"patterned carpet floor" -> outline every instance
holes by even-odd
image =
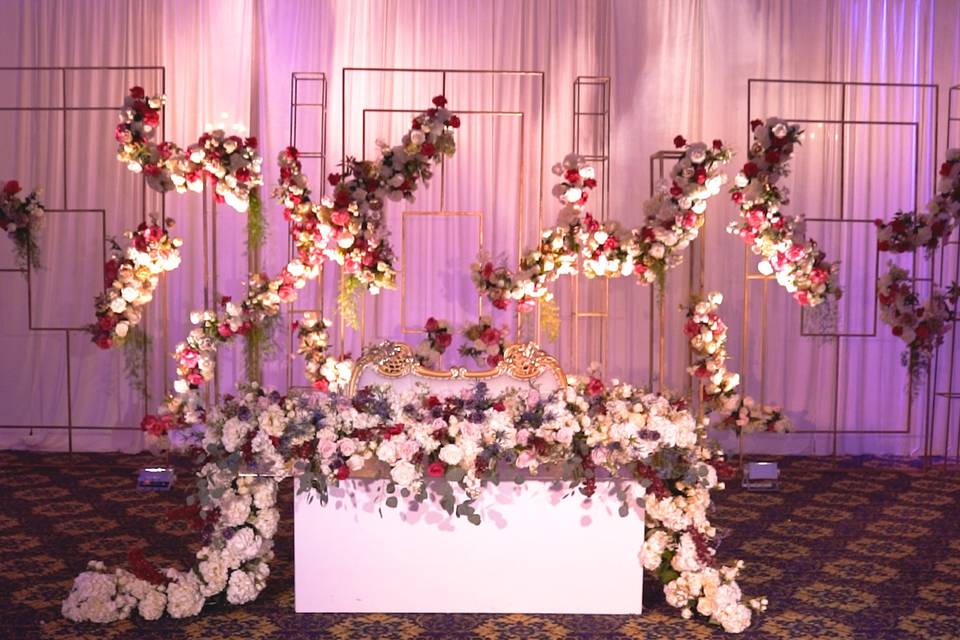
[[[488,615],[308,615],[293,613],[292,490],[284,490],[283,521],[277,540],[277,555],[267,589],[255,603],[241,607],[212,605],[197,619],[146,622],[138,619],[105,626],[72,623],[60,617],[60,604],[76,575],[90,558],[123,564],[129,548],[144,547],[152,560],[186,567],[194,535],[162,516],[170,508],[182,504],[187,478],[172,493],[138,493],[134,487],[136,468],[150,462],[149,458],[116,454],[42,454],[2,451],[0,459],[0,638],[138,638],[224,638],[355,639],[460,638],[541,640],[567,638],[707,638],[725,635],[703,622],[681,620],[652,582],[645,586],[643,616]],[[741,580],[745,593],[768,595],[771,608],[743,637],[784,639],[843,638],[960,638],[960,473],[955,468],[924,471],[907,462],[866,458],[839,459],[784,458],[782,491],[769,494],[747,493],[731,482],[717,497],[713,522],[722,530],[721,559],[740,558],[748,563]],[[581,589],[619,588],[584,570]]]

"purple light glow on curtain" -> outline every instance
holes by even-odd
[[[349,79],[346,149],[341,149],[343,67],[391,67],[543,70],[546,74],[543,114],[535,84],[473,77],[453,81],[448,90],[453,109],[529,109],[524,138],[536,145],[541,118],[546,133],[542,166],[529,152],[519,199],[527,204],[524,245],[535,238],[538,188],[544,185],[544,224],[553,224],[550,165],[571,150],[572,84],[577,75],[610,75],[612,87],[611,218],[637,226],[648,191],[648,157],[681,133],[691,139],[724,138],[739,151],[729,171],[744,160],[747,118],[774,115],[827,119],[841,107],[836,90],[774,86],[754,91],[754,113],[747,114],[747,78],[779,78],[940,84],[939,140],[930,121],[921,131],[920,204],[929,198],[935,167],[927,151],[945,144],[946,88],[960,82],[960,2],[696,1],[661,2],[610,1],[217,1],[169,2],[8,2],[0,6],[1,65],[163,65],[167,76],[166,136],[185,146],[210,122],[245,122],[262,143],[266,186],[277,181],[273,158],[289,141],[290,74],[296,70],[328,73],[328,172],[343,154],[371,153],[374,138],[397,139],[404,119],[381,114],[368,116],[367,140],[360,140],[360,107],[380,103],[420,109],[438,91],[435,78],[386,75]],[[66,417],[63,334],[26,331],[26,284],[18,274],[0,274],[0,345],[7,356],[0,365],[0,424],[61,425]],[[484,242],[495,251],[516,257],[518,164],[516,123],[466,120],[446,191],[447,210],[484,211]],[[833,420],[834,342],[799,336],[799,311],[784,291],[772,285],[766,309],[770,331],[763,394],[767,402],[781,402],[800,428],[829,430]],[[913,205],[913,136],[901,130],[852,125],[845,132],[845,215],[870,220]],[[881,323],[876,337],[842,341],[838,424],[845,430],[896,430],[907,403],[899,342]],[[115,161],[110,133],[116,115],[105,111],[87,120],[70,119],[68,207],[106,208],[108,235],[134,226],[139,212],[139,180]],[[467,218],[432,228],[419,219],[409,223],[411,269],[428,277],[410,293],[408,324],[421,323],[429,313],[470,321],[472,290],[454,268],[474,257],[477,239]],[[51,324],[89,322],[99,269],[91,251],[98,234],[87,217],[52,218],[44,234],[45,286],[34,296],[34,312]],[[170,344],[159,344],[159,314],[151,314],[151,390],[157,399],[162,391],[163,360],[188,329],[187,313],[202,306],[201,202],[199,196],[166,196],[166,206],[185,242],[183,266],[168,279]],[[15,177],[26,186],[43,185],[48,206],[62,207],[60,115],[0,111],[0,138],[9,152],[0,157],[0,178]],[[723,229],[737,212],[722,196],[707,209],[707,288],[724,291],[733,367],[742,372],[749,393],[760,395],[760,348],[751,331],[749,363],[740,360],[743,271],[743,246]],[[79,333],[71,337],[75,423],[135,425],[143,406],[126,386],[120,353],[100,353]],[[839,129],[812,123],[794,164],[789,211],[815,218],[836,217],[841,199]],[[841,327],[858,330],[872,325],[874,273],[873,236],[831,223],[811,223],[808,230],[841,265],[847,296],[840,310]],[[612,282],[608,375],[644,383],[647,378],[648,290],[625,280]],[[930,117],[932,102],[913,92],[851,90],[844,100],[848,119],[911,120]],[[221,206],[218,262],[222,294],[240,295],[245,272],[243,217]],[[26,106],[57,99],[59,88],[49,77],[1,72],[5,106]],[[922,449],[922,421],[916,417],[912,435],[842,436],[840,452],[915,453]],[[154,82],[127,74],[100,74],[72,84],[68,99],[118,103],[128,85]],[[420,339],[399,329],[399,292],[388,292],[368,303],[368,337]],[[829,453],[832,437],[800,434],[750,440],[754,450]],[[266,204],[270,238],[263,253],[265,271],[276,272],[287,259],[287,237],[278,206]],[[132,433],[84,432],[73,437],[79,449],[139,449],[141,439]],[[242,350],[229,346],[221,356],[222,390],[243,377]],[[678,270],[667,289],[668,322],[680,324],[676,307],[685,297],[686,270]],[[682,363],[686,346],[678,330],[668,338],[667,363]],[[266,381],[283,385],[286,365],[281,355],[266,366]],[[436,210],[440,195],[431,188],[408,210]],[[65,432],[46,431],[36,446],[63,448]],[[565,321],[560,340],[549,349],[569,360],[569,321]],[[23,431],[0,431],[0,446],[24,446]],[[400,206],[388,212],[396,248],[401,249]],[[314,147],[318,128],[307,117],[300,144]],[[676,364],[668,372],[668,385],[682,390],[686,373]],[[326,183],[317,163],[305,167],[316,190]],[[751,290],[751,327],[759,326],[760,296]],[[5,241],[0,241],[0,268],[13,264]],[[332,310],[333,286],[327,286],[327,308]],[[570,296],[559,296],[566,315]]]

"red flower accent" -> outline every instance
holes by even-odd
[[[434,318],[430,316],[424,326],[425,331],[430,332],[435,332],[439,327],[439,322]]]
[[[341,175],[337,173],[332,173],[328,175],[328,181],[331,186],[335,186],[339,183],[341,179]]]
[[[722,140],[718,139],[714,139],[712,143],[713,148],[717,150],[721,150],[723,146]]]
[[[454,128],[459,128],[461,123],[460,118],[456,115],[452,115],[447,122],[448,125]]]
[[[429,142],[425,142],[421,147],[421,151],[424,155],[428,157],[432,157],[436,153],[436,149],[435,145]]]
[[[338,480],[343,480],[347,479],[350,475],[350,471],[349,467],[345,464],[344,464],[337,468],[336,475]]]
[[[759,168],[756,164],[752,162],[748,162],[743,167],[742,171],[747,178],[752,178],[759,174]]]
[[[5,195],[11,196],[15,194],[21,190],[19,183],[15,180],[9,180],[5,185],[3,191]]]
[[[326,392],[329,390],[329,382],[324,377],[313,382],[313,388],[319,391]]]
[[[597,396],[603,392],[604,388],[603,382],[596,378],[590,378],[586,388],[588,394],[592,397]]]
[[[428,466],[427,472],[430,477],[442,477],[445,472],[445,466],[443,462],[435,461]]]
[[[133,86],[135,87],[130,88],[130,94],[132,98],[139,99],[143,99],[145,96],[145,91],[142,87],[138,86]]]
[[[438,95],[432,99],[432,103],[437,107],[444,107],[447,103],[447,99],[442,95]]]
[[[682,135],[678,135],[673,139],[673,143],[676,148],[680,148],[684,147],[687,143],[686,139]]]
[[[750,122],[751,130],[754,130],[759,127],[763,125],[763,121],[759,119],[755,119]]]

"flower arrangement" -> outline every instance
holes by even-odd
[[[45,210],[39,199],[39,190],[35,190],[22,197],[18,195],[22,190],[17,180],[10,180],[5,183],[0,195],[0,229],[6,232],[14,243],[17,266],[23,269],[31,268],[36,269],[41,268],[40,252],[38,244],[38,236],[43,227],[45,219]]]
[[[687,372],[702,383],[702,401],[706,412],[716,412],[720,418],[717,426],[721,428],[731,428],[739,434],[753,432],[785,432],[793,428],[789,418],[776,406],[759,404],[753,398],[736,393],[740,383],[740,375],[730,372],[725,364],[729,357],[726,348],[727,328],[719,314],[719,306],[724,298],[719,292],[711,292],[703,296],[695,296],[685,309],[686,319],[683,331],[689,340],[693,361]]]
[[[96,322],[87,328],[93,342],[102,349],[125,344],[131,331],[141,323],[143,307],[151,301],[161,273],[172,271],[179,266],[181,240],[168,234],[174,223],[172,219],[166,219],[166,230],[154,217],[148,222],[141,223],[135,231],[124,233],[129,240],[129,245],[124,251],[115,241],[113,253],[104,266],[104,292],[95,298]]]
[[[614,222],[600,222],[584,210],[590,189],[596,186],[593,170],[577,155],[568,156],[555,170],[563,179],[553,190],[563,205],[554,228],[543,230],[538,247],[520,256],[518,271],[514,274],[504,265],[496,266],[485,253],[471,267],[472,279],[480,294],[486,296],[496,308],[504,309],[509,301],[516,301],[521,312],[533,310],[538,300],[549,301],[553,297],[547,286],[563,275],[577,274],[580,267],[587,278],[636,276],[638,284],[663,283],[668,270],[682,262],[682,253],[699,234],[708,199],[718,193],[726,178],[720,170],[733,153],[718,139],[711,146],[701,143],[688,144],[681,135],[674,139],[675,146],[683,149],[683,155],[671,169],[670,178],[659,185],[654,195],[644,204],[645,224],[637,229],[624,229]]]
[[[630,385],[583,378],[545,397],[526,387],[492,394],[483,383],[456,395],[438,397],[422,386],[401,393],[387,386],[365,387],[352,399],[325,393],[281,395],[250,383],[211,412],[197,450],[200,458],[196,493],[188,499],[189,519],[202,535],[203,544],[190,571],[159,570],[138,562],[143,578],[93,562],[76,579],[61,611],[72,620],[106,622],[126,618],[136,611],[150,620],[165,613],[177,618],[199,614],[207,600],[220,596],[235,605],[255,600],[266,584],[279,515],[275,500],[279,481],[294,475],[301,491],[314,489],[325,502],[329,488],[372,464],[389,478],[387,507],[398,507],[401,499],[413,503],[433,498],[447,512],[479,525],[480,516],[471,504],[486,483],[524,473],[535,474],[542,464],[562,464],[570,487],[589,497],[596,489],[596,478],[610,476],[633,480],[647,490],[641,499],[624,489],[621,513],[629,513],[628,501],[643,500],[648,526],[640,556],[645,567],[662,581],[667,601],[686,617],[698,614],[730,632],[742,632],[766,605],[765,598],[745,599],[736,581],[743,562],[720,566],[715,555],[716,530],[708,520],[711,490],[722,488],[717,475],[718,455],[708,444],[703,428],[688,412],[662,396],[648,394]],[[256,468],[260,476],[239,475],[240,464]]]
[[[481,316],[477,323],[468,325],[463,328],[462,334],[467,342],[459,348],[459,353],[463,356],[473,359],[478,365],[493,368],[497,366],[502,360],[507,347],[506,338],[508,331],[507,327],[496,328],[489,316]]]
[[[784,214],[780,207],[789,203],[788,190],[780,184],[782,179],[789,175],[789,163],[796,146],[800,144],[801,128],[777,118],[769,118],[766,122],[755,120],[751,122],[755,140],[750,148],[747,161],[735,178],[732,199],[740,207],[739,220],[729,225],[727,231],[737,235],[761,258],[758,269],[762,275],[775,275],[778,283],[791,293],[795,301],[803,306],[814,307],[831,298],[840,298],[842,292],[837,282],[838,264],[826,261],[824,253],[813,240],[804,238],[803,221],[801,217]]]
[[[459,117],[446,109],[447,100],[442,96],[433,98],[434,106],[413,118],[411,126],[398,145],[392,147],[381,144],[379,160],[372,162],[348,158],[339,173],[328,175],[328,181],[333,188],[331,196],[315,203],[301,168],[298,151],[292,147],[285,149],[278,158],[281,169],[280,183],[273,194],[283,205],[300,258],[306,264],[319,264],[325,259],[332,259],[341,265],[354,287],[360,286],[375,295],[381,288],[395,288],[394,255],[381,212],[387,201],[412,200],[419,184],[426,185],[433,174],[433,165],[456,153],[453,130],[460,126]]]
[[[132,171],[143,174],[149,187],[161,193],[170,192],[202,191],[204,179],[209,179],[218,202],[224,202],[240,213],[246,212],[252,202],[258,202],[258,187],[263,184],[261,169],[262,159],[257,150],[257,138],[228,135],[221,129],[213,129],[202,134],[198,141],[184,150],[173,142],[154,142],[160,121],[160,112],[165,102],[163,95],[147,96],[143,87],[136,86],[131,88],[120,111],[120,121],[115,130],[115,138],[119,144],[117,158]]]
[[[911,376],[921,379],[928,370],[934,352],[943,342],[945,334],[951,330],[953,321],[957,316],[957,303],[960,298],[960,287],[954,282],[945,292],[934,286],[929,298],[922,302],[916,292],[909,273],[890,262],[888,270],[878,280],[878,297],[881,321],[890,326],[892,333],[905,343],[907,349],[902,355],[902,363],[909,368]]]
[[[911,379],[919,381],[926,377],[934,353],[942,344],[946,333],[950,331],[957,316],[960,291],[955,281],[945,291],[934,285],[927,300],[921,301],[912,278],[908,272],[890,262],[887,271],[879,276],[877,290],[881,321],[891,327],[891,332],[907,345],[901,359],[910,372]],[[897,212],[891,221],[876,220],[879,251],[898,253],[912,252],[923,246],[930,255],[947,240],[960,219],[960,149],[949,149],[940,170],[940,179],[936,193],[928,204],[926,213]]]
[[[297,353],[305,358],[305,375],[314,388],[320,391],[336,391],[346,388],[352,374],[352,362],[348,359],[338,359],[328,355],[329,341],[327,329],[331,326],[331,321],[312,312],[307,312],[299,322],[295,323],[299,340]]]
[[[452,343],[453,336],[450,330],[450,324],[445,320],[429,317],[423,328],[426,336],[416,347],[414,354],[422,367],[440,371],[443,354]]]
[[[172,416],[170,423],[179,429],[206,419],[199,388],[214,375],[216,353],[220,345],[265,325],[279,314],[280,304],[293,302],[308,280],[317,279],[324,259],[333,259],[346,266],[349,287],[365,286],[370,293],[377,293],[381,286],[393,286],[395,274],[390,263],[381,260],[391,254],[380,212],[385,199],[412,198],[417,186],[432,177],[432,164],[454,153],[453,130],[460,126],[459,118],[447,110],[444,96],[434,97],[434,107],[415,117],[400,146],[382,149],[381,161],[374,163],[349,161],[346,176],[331,176],[329,182],[336,187],[334,198],[314,203],[306,176],[302,172],[297,149],[290,147],[279,154],[280,178],[273,195],[282,204],[298,254],[273,280],[262,274],[251,274],[243,300],[238,304],[225,302],[221,309],[193,312],[190,321],[196,326],[176,348],[177,376],[173,393],[164,400],[158,416]],[[349,363],[326,356],[325,327],[315,324],[301,327],[299,351],[308,362],[308,375],[314,385],[335,387],[349,378]],[[344,218],[344,207],[359,214],[357,221]],[[357,182],[362,174],[367,176],[367,182]],[[316,323],[328,322],[317,318]]]
[[[945,162],[941,165],[939,173],[940,177],[936,195],[928,204],[926,213],[908,212],[898,211],[891,221],[875,220],[878,238],[878,250],[895,253],[911,252],[923,246],[929,254],[935,250],[950,236],[960,219],[960,149],[949,149],[947,153]]]

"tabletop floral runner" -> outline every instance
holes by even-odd
[[[35,190],[25,195],[20,195],[22,190],[20,184],[14,179],[5,183],[0,194],[0,229],[6,232],[14,244],[16,263],[19,268],[25,270],[29,268],[37,269],[41,267],[40,251],[38,243],[38,236],[43,227],[45,219],[45,210],[39,199],[39,190]]]
[[[781,182],[789,173],[789,161],[799,141],[802,129],[777,118],[770,118],[765,122],[759,119],[751,122],[754,140],[749,150],[747,161],[735,178],[732,199],[740,208],[739,220],[728,225],[728,232],[739,235],[755,255],[762,257],[757,270],[764,275],[775,275],[777,282],[792,294],[795,301],[804,307],[816,307],[830,298],[839,299],[842,293],[837,281],[838,264],[827,261],[823,252],[814,240],[805,238],[803,218],[783,213],[780,208],[789,203],[788,190]]]
[[[935,285],[930,286],[930,294],[924,301],[917,290],[916,279],[906,270],[889,261],[887,271],[879,276],[877,288],[880,318],[906,346],[901,358],[903,365],[908,368],[912,382],[919,383],[926,378],[934,353],[943,343],[945,335],[953,328],[953,320],[957,318],[960,289],[957,282],[950,283],[945,290]],[[929,257],[947,241],[960,220],[960,149],[949,149],[939,171],[940,179],[934,196],[928,204],[926,213],[908,212],[897,212],[889,223],[877,219],[878,251],[898,254],[912,252],[923,247]],[[919,385],[912,383],[911,388],[916,390]]]
[[[702,383],[702,402],[706,413],[716,412],[720,418],[715,427],[733,429],[737,434],[753,432],[784,432],[792,429],[792,423],[778,406],[757,403],[752,397],[743,395],[737,392],[740,382],[739,374],[731,372],[725,367],[728,356],[726,348],[727,336],[727,327],[719,314],[719,307],[724,298],[720,292],[711,292],[704,295],[695,295],[688,306],[684,307],[686,318],[683,331],[689,340],[694,361],[687,371]]]
[[[557,226],[542,231],[539,246],[521,256],[518,270],[515,274],[503,263],[497,264],[485,253],[472,267],[472,279],[478,290],[498,309],[505,309],[513,301],[521,312],[533,310],[538,300],[552,300],[548,285],[563,275],[575,275],[580,267],[587,278],[636,276],[638,283],[663,285],[666,271],[682,262],[682,253],[698,235],[703,224],[708,198],[718,194],[727,177],[720,170],[733,153],[718,139],[709,146],[703,143],[689,143],[680,135],[674,141],[676,147],[683,150],[683,155],[673,167],[669,178],[658,185],[656,192],[644,205],[645,224],[637,229],[625,229],[615,222],[598,221],[585,210],[590,190],[596,186],[593,169],[579,155],[569,155],[556,169],[563,179],[553,191],[562,204]]]
[[[278,482],[293,476],[300,491],[315,490],[324,501],[329,487],[374,464],[388,476],[385,505],[391,507],[431,499],[452,515],[480,524],[475,502],[484,484],[502,478],[514,481],[548,463],[562,469],[565,480],[587,498],[597,489],[597,478],[611,475],[635,481],[647,491],[641,499],[620,491],[622,501],[639,500],[646,512],[647,529],[640,556],[644,567],[662,581],[667,601],[686,617],[698,614],[734,633],[745,630],[754,612],[766,609],[765,598],[745,599],[736,581],[742,562],[720,565],[715,555],[716,529],[709,523],[710,489],[722,488],[717,475],[725,465],[705,439],[704,429],[680,403],[615,381],[608,387],[596,378],[577,378],[567,388],[542,396],[532,389],[512,389],[492,395],[482,382],[456,395],[438,396],[422,385],[403,393],[386,386],[365,387],[353,398],[322,392],[282,395],[249,383],[209,413],[200,444],[196,489],[182,513],[200,532],[202,545],[190,570],[158,569],[140,557],[128,571],[93,562],[76,579],[62,607],[63,616],[79,621],[110,622],[138,613],[149,620],[166,614],[178,618],[197,615],[210,599],[221,596],[234,605],[254,600],[266,585],[279,514],[276,502]],[[240,474],[243,468],[256,470],[260,475]],[[631,513],[625,501],[620,515]]]
[[[200,386],[214,377],[217,351],[221,345],[271,323],[279,314],[281,304],[293,302],[308,280],[317,278],[325,259],[332,259],[342,265],[351,289],[365,288],[371,295],[395,284],[395,271],[382,209],[385,200],[412,199],[418,187],[427,184],[434,166],[455,153],[453,130],[461,125],[458,117],[446,109],[444,96],[435,96],[432,107],[414,117],[399,146],[381,148],[381,158],[375,162],[347,159],[342,175],[332,173],[327,179],[334,188],[333,197],[314,201],[296,149],[289,146],[277,156],[282,171],[273,197],[282,204],[298,254],[273,280],[263,273],[250,275],[244,297],[238,302],[223,296],[218,309],[194,311],[189,318],[194,327],[174,351],[178,376],[174,383],[174,393],[166,398],[157,415],[145,416],[144,425],[153,435],[161,435],[169,426],[202,423],[205,415]],[[315,317],[298,323],[299,353],[304,356],[310,381],[317,389],[334,389],[349,376],[349,363],[328,355],[327,320]]]

